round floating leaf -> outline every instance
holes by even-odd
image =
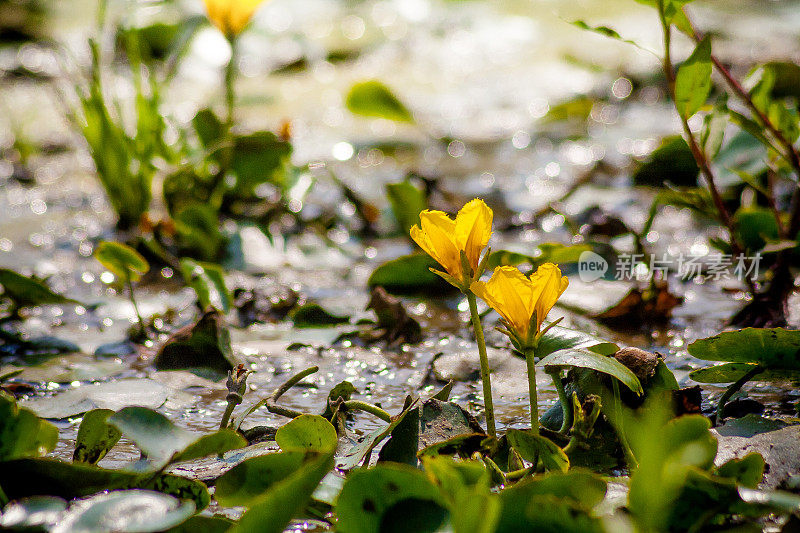
[[[148,263],[144,257],[131,247],[117,242],[103,241],[97,246],[94,256],[103,266],[114,274],[120,281],[138,281],[143,275],[149,271],[150,267]]]
[[[300,513],[309,501],[313,492],[320,482],[333,467],[334,463],[332,454],[315,455],[299,469],[286,478],[274,484],[261,496],[252,502],[250,508],[241,518],[237,524],[231,531],[235,533],[251,532],[256,533],[282,533],[292,518]]]
[[[115,411],[133,405],[154,408],[161,406],[166,400],[168,395],[168,390],[164,385],[149,379],[132,378],[110,382],[87,385],[82,385],[77,388],[70,389],[50,397],[32,399],[21,402],[21,406],[29,408],[42,418],[61,419],[81,414],[96,408],[103,408]]]
[[[709,338],[697,340],[688,346],[688,350],[691,355],[703,360],[748,363],[757,363],[769,369],[800,370],[800,331],[777,328],[764,329],[756,328],[748,328],[736,331],[725,332]]]
[[[277,430],[275,440],[283,451],[311,451],[323,453],[332,453],[336,448],[338,441],[336,431],[332,424],[322,416],[316,415],[302,415],[292,420]]]
[[[0,529],[7,529],[15,531],[32,531],[47,530],[59,520],[68,503],[62,498],[50,496],[34,496],[9,503],[0,515]]]
[[[566,349],[553,352],[538,363],[548,369],[569,368],[573,367],[588,368],[614,377],[626,385],[629,389],[638,394],[643,394],[643,389],[641,383],[634,373],[624,365],[612,357],[596,353],[587,349]]]
[[[119,440],[121,436],[121,431],[107,422],[109,417],[115,413],[107,409],[96,409],[85,413],[78,431],[73,457],[73,461],[94,464],[100,461]]]
[[[376,533],[388,531],[414,531],[420,533],[437,531],[447,518],[447,513],[439,491],[420,470],[406,465],[394,464],[384,464],[368,469],[355,470],[348,477],[337,501],[336,510],[338,518],[337,531],[341,533]]]
[[[157,492],[138,490],[125,490],[102,494],[74,503],[64,517],[52,531],[56,533],[102,531],[129,532],[154,531],[163,531],[181,523],[193,515],[195,511],[195,504],[190,501],[181,502],[177,498]]]
[[[348,323],[350,319],[348,316],[344,316],[334,315],[316,303],[307,303],[292,311],[290,316],[293,322],[294,327],[299,328],[310,328],[335,325]]]
[[[367,282],[370,287],[381,286],[388,292],[396,294],[414,294],[418,293],[435,294],[440,294],[452,292],[457,290],[441,278],[429,270],[432,268],[441,269],[440,265],[433,259],[425,253],[416,253],[391,260],[377,267]]]
[[[413,123],[414,119],[411,113],[406,107],[392,92],[386,85],[375,79],[354,84],[351,88],[346,98],[346,106],[352,113],[367,117],[382,118],[395,121]]]
[[[219,453],[242,447],[247,444],[243,438],[231,430],[221,430],[211,434],[201,436],[178,427],[163,415],[153,410],[141,407],[128,407],[109,417],[109,423],[121,430],[124,435],[134,441],[137,447],[156,463],[184,461]]]

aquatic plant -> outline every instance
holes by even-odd
[[[480,278],[484,271],[486,261],[490,255],[488,251],[484,252],[492,233],[492,221],[493,213],[483,200],[475,199],[464,205],[453,220],[445,212],[428,210],[420,212],[420,225],[411,227],[410,234],[415,242],[444,268],[445,272],[434,269],[430,270],[461,291],[468,298],[472,324],[478,347],[488,432],[492,436],[496,435],[496,430],[492,397],[490,371],[482,326],[475,296],[470,287],[472,283]]]
[[[527,364],[532,432],[538,433],[539,419],[535,372],[535,351],[542,336],[548,329],[542,330],[544,320],[568,285],[568,278],[561,275],[560,269],[552,263],[545,263],[529,276],[526,276],[515,267],[497,267],[488,282],[474,281],[469,289],[501,315],[504,328],[500,330],[509,336],[515,348],[524,354]],[[555,376],[554,381],[559,392],[565,414],[571,407],[562,391],[560,376]],[[549,328],[554,326],[558,321],[550,323]]]

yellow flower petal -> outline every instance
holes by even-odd
[[[476,198],[467,203],[458,213],[455,222],[455,241],[460,250],[464,250],[473,271],[477,270],[481,253],[488,243],[492,233],[492,225],[493,213],[483,200]]]
[[[447,273],[460,280],[462,276],[460,256],[460,251],[453,240],[455,224],[446,214],[440,211],[429,211],[420,212],[421,230],[425,235],[430,248],[425,250],[445,269]]]
[[[209,20],[222,32],[227,36],[238,35],[246,26],[250,21],[256,10],[264,0],[204,0],[208,15]]]
[[[568,278],[562,276],[560,269],[555,264],[549,263],[545,263],[539,267],[535,273],[531,275],[530,281],[532,285],[538,287],[540,290],[535,302],[534,308],[536,315],[537,327],[537,331],[541,330],[541,326],[545,318],[557,301],[566,289],[568,285]]]
[[[515,267],[504,266],[496,268],[492,276],[488,282],[476,282],[472,284],[471,290],[504,318],[514,334],[524,341],[528,337],[530,321],[534,307],[530,305],[532,294],[532,288],[529,280]]]

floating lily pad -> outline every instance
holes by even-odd
[[[22,531],[48,529],[58,522],[67,506],[67,502],[61,498],[50,496],[36,496],[25,498],[9,503],[0,514],[0,528],[7,528],[14,531]]]
[[[177,498],[157,492],[140,490],[123,490],[99,495],[73,503],[69,510],[52,531],[56,533],[101,531],[132,532],[166,530],[188,519],[195,511],[195,504],[191,501],[180,502]],[[144,508],[148,512],[142,512]]]
[[[127,437],[134,441],[137,447],[158,465],[168,462],[180,462],[219,453],[246,446],[247,442],[234,431],[225,429],[206,435],[199,435],[178,427],[163,415],[153,410],[141,407],[128,407],[119,411],[108,419],[109,424],[117,428]]]
[[[367,469],[360,469],[353,472],[348,476],[337,501],[336,510],[338,518],[337,531],[344,533],[377,533],[387,531],[414,531],[420,533],[437,531],[447,518],[448,513],[438,490],[420,470],[406,465],[394,464],[386,464]]]
[[[437,275],[431,272],[430,268],[441,269],[440,265],[433,259],[425,253],[416,253],[397,258],[381,265],[373,272],[368,281],[370,287],[382,286],[388,293],[399,294],[415,294],[419,293],[436,294],[442,294],[451,293],[457,290]]]
[[[688,350],[691,355],[704,360],[762,364],[764,367],[792,370],[800,370],[800,330],[791,330],[780,328],[761,329],[757,328],[746,328],[738,331],[725,332],[705,339],[698,340],[688,345]]]
[[[336,431],[332,424],[322,416],[316,415],[302,415],[292,420],[278,429],[274,439],[283,451],[297,451],[325,453],[334,453],[338,442]]]
[[[152,408],[156,408],[162,405],[168,398],[169,390],[158,382],[148,379],[138,379],[132,378],[110,382],[88,385],[84,385],[61,392],[49,397],[29,399],[21,402],[21,406],[28,408],[43,418],[60,419],[78,415],[94,409],[101,408],[116,411],[128,406],[138,406]]]
[[[348,316],[342,316],[333,314],[316,303],[307,303],[291,311],[290,316],[296,328],[312,328],[324,326],[331,326],[348,323],[350,319]]]

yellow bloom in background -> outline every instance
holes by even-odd
[[[480,199],[474,199],[466,204],[458,213],[454,221],[442,211],[427,210],[420,213],[420,225],[412,227],[410,233],[413,240],[445,269],[446,273],[467,286],[473,275],[478,269],[482,253],[492,234],[493,211]],[[472,272],[463,272],[461,257],[462,250],[464,252]]]
[[[257,9],[264,0],[204,0],[208,15],[209,20],[227,37],[231,37],[239,34],[248,24]]]
[[[483,300],[502,317],[511,332],[522,345],[530,344],[541,329],[544,319],[568,286],[568,278],[562,275],[560,270],[554,263],[544,263],[528,278],[515,267],[506,266],[497,267],[488,282],[476,281],[470,287],[471,291]]]

